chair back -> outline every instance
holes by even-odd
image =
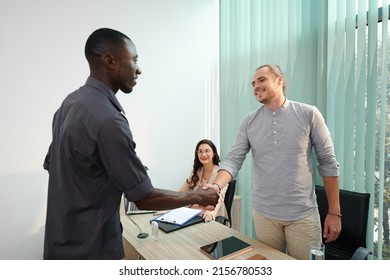
[[[235,195],[236,179],[235,181],[234,179],[229,182],[228,188],[225,194],[225,198],[224,201],[225,205],[228,215],[229,221],[230,219],[230,225],[232,222],[231,216],[231,212],[234,196]]]
[[[342,259],[351,259],[356,250],[360,247],[366,248],[367,225],[370,194],[344,190],[339,190],[340,198],[340,204],[342,215],[342,229],[340,234],[336,241],[325,244],[325,259],[341,260]],[[327,216],[328,206],[325,190],[323,186],[316,186],[315,189],[321,221],[321,226],[323,231],[325,217]]]

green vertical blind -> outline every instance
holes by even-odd
[[[389,236],[388,227],[389,223],[388,218],[384,221],[384,211],[388,211],[389,205],[384,199],[385,193],[385,181],[390,179],[386,175],[390,171],[385,169],[386,145],[390,145],[386,141],[386,125],[388,121],[388,101],[389,87],[388,67],[389,63],[388,38],[388,1],[346,0],[328,0],[327,41],[327,83],[326,88],[327,104],[326,119],[332,133],[337,157],[340,163],[341,169],[340,180],[342,188],[360,192],[369,192],[371,196],[368,226],[368,246],[374,253],[374,258],[381,259],[383,246],[383,224],[387,225],[386,235]],[[383,21],[380,22],[379,12]],[[374,250],[374,240],[377,245]]]

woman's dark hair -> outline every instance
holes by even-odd
[[[214,155],[212,160],[214,165],[219,165],[220,161],[220,157],[219,157],[217,149],[214,143],[210,140],[206,139],[201,139],[196,146],[194,153],[195,154],[193,168],[193,173],[190,181],[189,182],[187,178],[187,183],[191,184],[190,188],[193,189],[196,185],[200,178],[198,177],[197,173],[199,169],[203,166],[199,159],[198,154],[197,155],[198,151],[200,145],[205,144],[209,145],[213,151]]]

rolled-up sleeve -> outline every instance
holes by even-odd
[[[313,111],[312,120],[312,128],[311,135],[312,143],[314,147],[316,153],[318,164],[317,168],[319,173],[322,177],[333,176],[339,176],[339,164],[336,158],[333,144],[329,130],[322,115],[318,109],[314,107]]]
[[[140,159],[137,155],[135,149],[136,144],[134,143],[131,132],[128,127],[127,120],[123,117],[119,116],[101,126],[98,136],[99,153],[102,163],[114,185],[121,190],[130,201],[137,201],[144,198],[154,190],[150,179],[147,174],[146,170]]]

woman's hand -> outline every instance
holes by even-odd
[[[215,218],[211,212],[209,211],[204,211],[202,214],[202,218],[203,218],[205,222],[209,222],[215,219]]]

